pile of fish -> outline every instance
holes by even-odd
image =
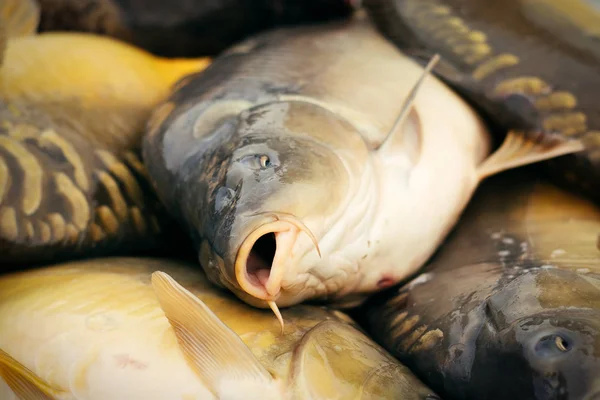
[[[600,109],[599,8],[584,0],[508,0],[502,4],[479,0],[249,1],[0,0],[0,400],[241,399],[487,399],[600,400]]]

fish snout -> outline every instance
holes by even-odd
[[[293,250],[299,235],[303,232],[309,236],[319,254],[320,252],[317,239],[306,225],[293,216],[286,216],[272,215],[270,219],[251,231],[241,244],[235,260],[235,276],[238,284],[243,291],[256,298],[269,302],[275,302],[280,295],[282,282],[286,271],[294,263]]]

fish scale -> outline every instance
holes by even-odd
[[[585,151],[548,161],[543,166],[557,181],[596,199],[600,199],[598,146],[600,134],[600,113],[597,106],[596,94],[600,89],[600,48],[597,43],[600,12],[596,5],[585,0],[572,0],[508,1],[499,3],[471,0],[367,0],[363,4],[381,32],[400,48],[425,63],[429,54],[439,53],[443,60],[433,72],[451,86],[489,119],[502,132],[524,129],[534,134],[541,132],[548,137],[564,137],[581,139],[585,145]],[[471,44],[462,50],[457,41]],[[480,57],[474,57],[478,51],[483,52]]]
[[[17,377],[7,383],[31,385],[51,400],[66,399],[144,398],[149,399],[179,398],[208,399],[216,398],[245,399],[249,397],[287,399],[314,399],[329,398],[338,394],[349,399],[363,399],[378,395],[384,398],[397,398],[431,400],[439,398],[425,387],[404,367],[357,329],[356,324],[341,312],[319,307],[303,305],[282,312],[288,323],[283,336],[268,312],[247,306],[228,293],[214,287],[192,263],[170,259],[148,258],[96,258],[89,260],[50,265],[0,277],[0,376],[6,380],[9,372]],[[34,376],[23,374],[25,365]]]
[[[34,1],[18,2],[9,1],[1,3],[3,20],[1,36],[4,41],[0,75],[0,238],[3,254],[1,262],[5,268],[13,268],[24,263],[39,263],[54,258],[75,258],[79,256],[145,250],[171,246],[164,234],[167,229],[176,236],[177,230],[152,192],[145,170],[139,158],[139,149],[144,123],[152,108],[166,95],[171,84],[187,74],[203,69],[209,62],[208,58],[186,59],[163,59],[121,42],[100,36],[66,32],[37,34],[33,28],[39,18],[39,8]],[[104,67],[97,64],[96,59],[106,60]]]
[[[581,195],[562,189],[530,168],[503,173],[491,178],[480,187],[451,235],[413,280],[373,296],[362,306],[351,313],[374,338],[443,396],[453,398],[525,399],[592,398],[598,395],[600,368],[600,317],[600,255],[596,245],[597,233],[600,228],[600,211],[595,203]],[[534,392],[533,387],[544,388]],[[417,340],[425,344],[419,347]]]

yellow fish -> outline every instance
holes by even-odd
[[[0,4],[0,204],[0,243],[2,250],[1,263],[44,261],[57,257],[70,257],[95,251],[105,254],[122,248],[155,247],[153,241],[164,227],[161,207],[149,186],[139,152],[141,137],[152,108],[162,100],[177,81],[189,73],[205,68],[211,62],[209,58],[186,59],[164,59],[115,39],[90,34],[59,32],[35,34],[40,8],[31,0],[2,0]]]
[[[211,285],[193,263],[172,260],[144,258],[100,258],[87,261],[76,261],[0,277],[0,375],[7,384],[0,387],[0,399],[13,400],[12,390],[23,400],[110,400],[286,399],[435,399],[439,398],[385,351],[357,329],[353,322],[343,313],[313,306],[303,305],[284,310],[285,332],[281,334],[279,325],[270,312],[248,306],[229,293]]]

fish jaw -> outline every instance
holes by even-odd
[[[367,242],[369,233],[376,215],[379,202],[377,187],[376,171],[371,156],[364,161],[362,171],[358,174],[349,174],[353,179],[349,180],[348,196],[335,214],[305,220],[305,224],[317,235],[320,252],[314,251],[314,245],[308,235],[299,236],[292,251],[295,259],[286,270],[281,281],[281,291],[276,302],[279,306],[286,307],[301,303],[307,300],[342,298],[354,292],[362,277],[359,262],[365,251],[359,245]]]
[[[361,277],[357,275],[357,254],[353,249],[354,244],[364,241],[376,209],[377,202],[373,195],[377,193],[374,187],[375,180],[371,157],[360,160],[362,169],[347,165],[350,161],[341,156],[349,178],[346,196],[340,205],[331,213],[312,215],[301,220],[290,214],[274,212],[263,212],[258,215],[241,216],[234,225],[232,237],[242,237],[239,246],[232,242],[232,247],[238,249],[234,258],[235,272],[233,279],[228,277],[226,261],[217,262],[215,253],[206,246],[200,254],[201,264],[214,265],[215,270],[221,270],[212,281],[228,288],[243,301],[255,307],[266,308],[270,306],[267,302],[274,301],[279,307],[288,307],[310,299],[331,297],[342,291],[356,286]],[[269,247],[267,260],[257,261],[255,256],[262,251],[258,247]]]
[[[237,282],[244,291],[253,297],[267,301],[276,301],[280,293],[283,277],[294,258],[293,249],[301,232],[305,232],[311,240],[320,257],[320,251],[317,239],[308,227],[296,218],[292,216],[279,216],[274,214],[270,217],[276,219],[261,225],[250,233],[239,248],[235,263],[235,271]]]

